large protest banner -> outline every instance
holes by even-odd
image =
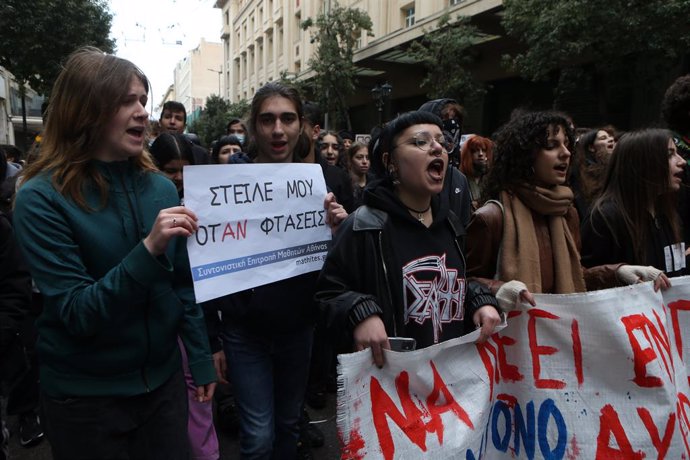
[[[537,307],[511,312],[507,326],[482,345],[474,345],[478,332],[422,350],[405,353],[386,352],[386,365],[380,370],[372,362],[370,350],[339,356],[338,430],[343,446],[342,458],[353,459],[543,459],[690,459],[690,394],[688,385],[690,364],[690,277],[672,279],[673,288],[655,294],[650,283],[576,295],[535,295]]]
[[[200,302],[312,271],[319,270],[323,264],[331,238],[330,230],[325,221],[324,199],[327,193],[321,167],[315,164],[238,164],[234,165],[214,165],[184,166],[184,186],[185,206],[197,214],[199,229],[187,242],[196,298]]]

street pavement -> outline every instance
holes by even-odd
[[[327,398],[327,406],[321,410],[308,409],[312,422],[321,429],[325,437],[325,446],[311,450],[315,460],[334,460],[340,457],[335,420],[335,395],[328,393]],[[10,443],[10,460],[52,460],[49,444],[46,440],[36,446],[28,448],[20,447],[18,440],[18,434],[16,434],[16,418],[10,416],[7,420],[9,428],[13,431]],[[218,435],[219,437],[221,460],[239,460],[239,441],[237,436],[219,430]]]

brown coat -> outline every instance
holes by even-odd
[[[503,215],[499,206],[494,203],[487,203],[474,213],[467,230],[467,274],[488,285],[494,294],[503,283],[511,280],[494,280],[497,271],[498,255],[503,235]],[[532,216],[539,246],[541,273],[541,281],[543,288],[543,293],[553,293],[554,283],[554,277],[553,256],[549,234],[547,217],[533,212]],[[605,265],[589,268],[583,268],[585,282],[588,290],[595,290],[619,286],[615,273],[620,264]],[[580,239],[579,219],[575,208],[571,207],[566,216],[567,223],[579,250],[581,246]]]

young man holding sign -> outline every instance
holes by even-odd
[[[299,430],[298,423],[307,381],[315,313],[313,299],[316,271],[291,277],[234,293],[207,303],[208,318],[218,318],[209,309],[222,311],[223,324],[220,335],[227,360],[227,375],[232,384],[240,417],[241,451],[243,458],[271,458],[290,459],[295,457]],[[257,91],[252,102],[249,129],[252,136],[248,150],[255,163],[272,164],[292,163],[299,160],[299,150],[308,146],[308,140],[303,138],[302,105],[299,95],[294,89],[275,83],[269,83]],[[332,194],[326,196],[327,220],[336,225],[348,215]],[[271,189],[265,191],[266,196],[278,195]],[[219,373],[224,364],[219,362]],[[274,221],[272,225],[284,225]],[[270,270],[271,264],[263,270]]]

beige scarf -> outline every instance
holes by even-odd
[[[580,260],[580,256],[574,239],[567,224],[565,217],[573,201],[573,194],[570,188],[563,186],[552,188],[519,186],[514,189],[514,194],[502,191],[500,198],[504,208],[504,227],[502,244],[499,259],[499,279],[506,281],[515,279],[524,282],[532,293],[542,293],[539,246],[532,216],[532,210],[539,214],[549,216],[548,224],[553,256],[555,293],[569,293],[586,291]]]

